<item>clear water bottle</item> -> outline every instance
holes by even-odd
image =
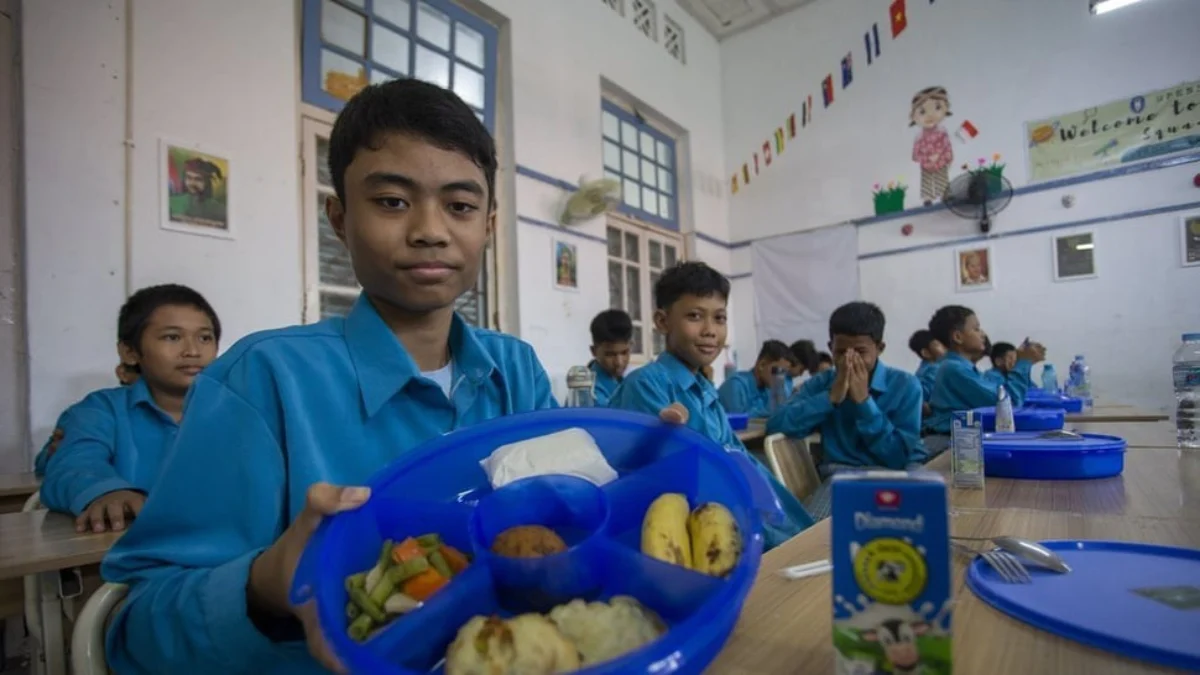
[[[1052,364],[1046,363],[1043,367],[1041,378],[1041,385],[1044,392],[1051,395],[1059,393],[1059,388],[1056,371]]]
[[[1076,355],[1070,367],[1068,381],[1067,392],[1068,396],[1081,399],[1090,408],[1091,394],[1090,370],[1083,355]]]
[[[779,367],[774,367],[771,375],[770,396],[770,405],[769,410],[772,414],[779,410],[786,403],[788,395],[786,382],[787,378],[787,373],[786,369]]]
[[[1001,385],[998,389],[998,397],[997,404],[995,408],[995,431],[999,433],[1011,433],[1016,431],[1012,400],[1005,386]]]
[[[1189,333],[1182,336],[1183,343],[1173,356],[1173,380],[1177,408],[1176,413],[1177,441],[1180,448],[1200,449],[1200,333]]]
[[[594,387],[595,376],[592,370],[586,366],[574,366],[569,369],[567,376],[568,396],[564,407],[595,407]]]

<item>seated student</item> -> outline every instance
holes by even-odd
[[[915,373],[922,387],[923,402],[927,405],[931,395],[936,378],[937,369],[946,352],[945,347],[933,337],[931,332],[926,329],[920,329],[913,333],[909,342],[909,348],[922,360]]]
[[[655,306],[654,319],[656,329],[665,336],[666,350],[655,360],[628,375],[609,403],[611,407],[650,413],[663,409],[672,402],[680,403],[689,411],[686,425],[733,452],[748,453],[732,429],[712,383],[701,371],[719,356],[727,336],[727,300],[730,289],[729,280],[703,262],[684,262],[666,270],[654,287]],[[756,464],[764,478],[769,482],[789,521],[784,527],[766,526],[766,546],[774,547],[811,525],[813,521],[798,500],[760,464]]]
[[[65,435],[64,429],[56,425],[50,437],[35,458],[35,475],[40,478],[44,476],[46,465],[58,448]],[[131,385],[137,380],[137,372],[122,363],[118,363],[114,371],[120,385]]]
[[[315,673],[341,669],[320,636],[312,603],[294,608],[287,599],[299,556],[322,517],[361,506],[370,496],[363,484],[376,472],[420,444],[452,430],[503,415],[555,407],[549,380],[531,346],[514,337],[473,327],[454,312],[455,299],[475,285],[496,217],[494,141],[471,109],[453,92],[407,77],[364,88],[344,106],[331,131],[329,161],[335,195],[325,201],[329,224],[348,250],[362,294],[346,317],[263,332],[244,338],[196,378],[172,454],[136,524],[106,556],[102,571],[105,580],[129,585],[129,594],[108,632],[107,655],[113,671],[126,675],[161,673]]]
[[[817,356],[817,362],[813,374],[817,374],[822,373],[834,368],[834,359],[828,352],[819,352]]]
[[[197,374],[215,358],[221,330],[217,315],[203,296],[188,287],[171,284],[143,288],[130,297],[119,311],[117,345],[123,370],[135,373],[135,383],[93,392],[60,415],[56,428],[62,431],[61,440],[55,444],[53,437],[45,450],[45,477],[39,495],[47,509],[74,514],[78,531],[124,530],[128,516],[137,516],[162,469],[165,457],[177,434],[185,397]]]
[[[1015,375],[1014,371],[1017,364],[1017,351],[1015,346],[1006,342],[993,343],[988,353],[993,367],[983,373],[984,380],[995,385],[1004,384],[1009,387],[1009,375]],[[1029,385],[1025,384],[1026,390]]]
[[[834,370],[820,373],[806,382],[784,408],[771,416],[767,423],[766,434],[782,433],[795,438],[803,438],[815,432],[820,432],[825,455],[819,470],[824,479],[841,469],[870,467],[900,470],[923,462],[925,454],[920,435],[921,411],[921,391],[916,376],[886,365],[878,359],[886,346],[883,340],[885,316],[876,305],[865,302],[850,302],[834,311],[830,319],[830,347],[836,356],[837,364]]]
[[[592,341],[591,352],[594,358],[588,365],[596,377],[593,389],[596,406],[606,407],[613,393],[622,380],[629,363],[633,327],[631,319],[627,313],[621,310],[611,309],[599,313],[593,320],[590,326]]]
[[[753,369],[739,372],[726,379],[718,391],[720,401],[727,413],[747,414],[757,418],[766,417],[771,411],[771,388],[773,374],[776,368],[790,371],[793,365],[793,356],[787,345],[777,340],[769,340],[763,343]],[[791,384],[789,376],[785,381],[785,399],[791,395]]]
[[[792,343],[789,348],[793,356],[793,363],[789,373],[795,381],[807,374],[812,374],[816,372],[818,352],[813,341],[805,339]]]
[[[933,336],[947,348],[947,353],[938,369],[930,404],[932,411],[925,424],[926,430],[941,437],[925,439],[931,455],[947,447],[953,412],[996,405],[999,384],[987,380],[976,368],[975,364],[985,353],[986,337],[974,312],[966,307],[952,305],[940,308],[930,320],[929,329]],[[1026,393],[1031,365],[1044,359],[1044,350],[1038,345],[1029,344],[1018,350],[1016,369],[1025,373],[1025,378],[1010,378],[1010,394],[1014,407],[1020,407]]]

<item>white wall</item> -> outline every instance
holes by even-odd
[[[999,152],[1007,163],[1005,174],[1017,187],[1026,184],[1022,123],[1196,78],[1200,49],[1192,34],[1200,21],[1200,4],[1189,0],[1154,0],[1098,18],[1088,15],[1085,2],[960,0],[953,3],[908,2],[908,29],[891,40],[886,0],[851,3],[822,1],[723,43],[722,57],[727,173],[732,173],[785,117],[810,93],[818,104],[812,122],[774,163],[731,199],[730,222],[752,239],[870,216],[872,184],[902,178],[909,186],[908,207],[919,205],[919,173],[911,158],[913,132],[908,125],[910,99],[917,90],[934,84],[948,88],[954,115],[946,121],[951,132],[966,118],[981,130],[977,140],[955,146],[955,166]],[[1101,398],[1164,409],[1170,404],[1169,359],[1181,331],[1200,327],[1200,306],[1182,290],[1200,288],[1200,268],[1180,268],[1176,213],[1095,224],[1098,280],[1053,283],[1049,239],[1072,230],[997,239],[995,247],[997,283],[994,292],[955,294],[952,246],[871,258],[860,263],[863,298],[880,303],[889,317],[890,360],[908,367],[916,362],[906,348],[907,336],[944,303],[974,306],[993,338],[1019,342],[1026,334],[1046,342],[1060,371],[1075,352],[1088,354]],[[995,220],[993,231],[998,234],[1200,200],[1190,181],[1199,165],[1190,165],[1020,196]],[[860,227],[860,253],[871,254],[914,245],[939,245],[979,234],[976,227],[943,211]],[[862,34],[878,22],[883,52],[873,65],[866,65]],[[739,344],[754,344],[752,314],[738,312]],[[839,63],[848,51],[854,56],[854,82],[842,90]],[[822,109],[820,81],[828,74],[835,76],[835,103]],[[732,255],[735,272],[750,272],[748,248]],[[1067,192],[1078,197],[1075,209],[1064,210],[1059,199]],[[912,238],[898,232],[905,222],[916,226]]]

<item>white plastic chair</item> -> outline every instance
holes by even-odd
[[[111,616],[126,596],[127,588],[124,584],[104,583],[88,600],[76,619],[71,640],[71,675],[111,675],[105,656],[105,637]]]
[[[770,469],[775,476],[797,499],[802,501],[809,497],[820,485],[821,481],[809,449],[809,441],[820,437],[812,436],[803,440],[790,439],[782,434],[773,434],[765,439],[764,448]]]
[[[42,658],[42,653],[45,648],[42,632],[41,607],[38,577],[34,575],[28,575],[23,578],[23,591],[24,611],[26,626],[34,645],[31,661],[32,675],[41,675],[44,671],[44,662]],[[27,500],[22,508],[22,512],[31,512],[42,508],[39,492],[35,492]]]

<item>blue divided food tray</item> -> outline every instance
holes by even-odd
[[[992,607],[1039,629],[1104,650],[1190,672],[1200,672],[1200,613],[1194,605],[1200,592],[1200,550],[1127,542],[1091,541],[1045,541],[1041,544],[1058,553],[1073,570],[1065,575],[1031,567],[1032,584],[1013,584],[1002,581],[995,570],[978,558],[968,567],[967,582],[973,592]]]
[[[730,413],[727,416],[732,429],[735,431],[744,430],[748,427],[750,417],[746,414],[739,414]]]
[[[1041,431],[1062,429],[1064,425],[1065,413],[1061,410],[1023,407],[1014,410],[1014,420],[1017,431]],[[995,411],[994,407],[976,409],[975,412],[980,415],[984,431],[995,431]]]
[[[1055,432],[1018,432],[1009,434],[985,434],[983,441],[985,474],[990,477],[1043,480],[1068,480],[1105,478],[1120,475],[1123,470],[1126,442],[1118,437],[1093,434],[1074,434],[1067,436],[1055,436]]]
[[[1082,412],[1084,405],[1084,399],[1058,394],[1049,394],[1040,390],[1030,390],[1027,394],[1024,402],[1025,406],[1036,408],[1059,409],[1069,412],[1076,413]]]
[[[508,416],[442,436],[403,456],[368,482],[373,496],[362,508],[326,519],[306,548],[293,584],[292,601],[298,604],[314,598],[325,639],[352,674],[443,673],[441,660],[460,627],[474,616],[548,610],[574,598],[603,599],[620,594],[633,596],[662,617],[670,629],[659,639],[620,658],[578,672],[590,675],[638,673],[699,673],[716,657],[732,630],[755,577],[763,550],[762,519],[778,506],[748,456],[728,452],[688,428],[664,424],[652,416],[607,409],[568,408]],[[360,645],[347,636],[345,577],[372,567],[384,541],[436,532],[449,544],[473,555],[472,565],[415,612],[398,617]],[[727,505],[743,534],[744,550],[737,566],[726,579],[717,579],[646,557],[639,552],[642,521],[649,504],[663,492],[685,493],[692,507],[712,500]],[[500,446],[575,427],[588,431],[620,478],[600,488],[574,476],[547,476],[524,479],[493,491],[479,462]],[[491,540],[502,530],[518,524],[542,524],[557,530],[569,544],[568,552],[539,559],[508,559],[490,553]]]

